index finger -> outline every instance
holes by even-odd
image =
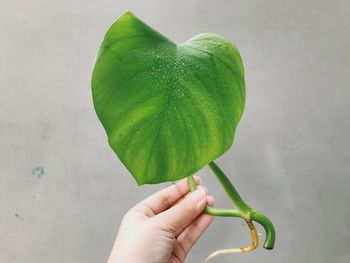
[[[153,216],[158,214],[165,210],[171,206],[179,199],[186,195],[190,190],[187,180],[187,178],[181,180],[166,188],[159,191],[142,201],[135,206],[135,209],[147,216]],[[197,185],[200,184],[200,179],[198,176],[194,176]]]

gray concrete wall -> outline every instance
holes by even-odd
[[[165,185],[147,186],[137,189],[131,176],[109,148],[104,131],[96,117],[92,105],[90,82],[91,71],[100,41],[109,25],[124,11],[128,9],[170,38],[180,43],[201,32],[211,32],[223,35],[236,43],[242,54],[246,68],[247,99],[246,110],[238,129],[234,147],[217,161],[236,184],[243,197],[254,207],[270,216],[277,229],[276,250],[268,251],[261,248],[253,253],[219,258],[212,262],[291,262],[350,262],[350,210],[349,206],[350,130],[350,2],[345,0],[314,1],[258,1],[209,0],[89,1],[76,0],[46,1],[0,0],[0,262],[13,263],[55,262],[84,263],[105,262],[116,234],[116,229],[127,208]],[[217,219],[193,250],[186,262],[200,262],[214,249],[246,244],[249,236],[241,220]],[[217,206],[228,205],[226,197],[207,168],[198,173],[215,197]]]

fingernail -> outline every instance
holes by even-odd
[[[213,207],[215,200],[213,196],[209,196],[208,194],[207,198],[207,202],[209,206]]]
[[[192,193],[191,196],[194,201],[198,203],[203,200],[206,196],[206,192],[202,189],[198,189]]]

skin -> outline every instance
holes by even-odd
[[[122,221],[111,253],[107,263],[183,263],[190,250],[214,219],[212,216],[203,213],[205,206],[208,205],[212,206],[214,201],[213,197],[207,195],[207,189],[200,185],[200,178],[194,177],[199,189],[191,193],[186,179],[178,182],[154,194],[136,205],[127,212]]]

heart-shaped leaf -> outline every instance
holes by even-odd
[[[191,175],[213,160],[220,156],[231,147],[236,127],[243,113],[245,97],[244,71],[240,55],[236,47],[223,37],[209,33],[201,34],[182,44],[176,44],[148,26],[130,12],[126,12],[110,27],[103,40],[93,72],[92,87],[95,110],[107,133],[109,144],[136,180],[138,185],[174,181]]]

